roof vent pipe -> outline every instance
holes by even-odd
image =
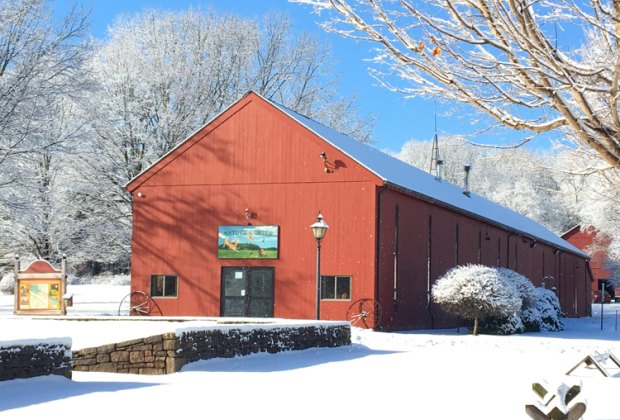
[[[469,164],[465,164],[464,167],[465,174],[464,185],[464,189],[463,194],[464,194],[469,197],[470,196],[469,185],[469,174],[471,169],[471,165]]]
[[[436,179],[439,181],[443,180],[442,179],[443,160],[439,159],[437,161],[437,174]]]

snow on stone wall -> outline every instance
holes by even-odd
[[[19,378],[27,378],[52,374],[61,375],[71,379],[71,342],[62,342],[55,340],[49,342],[42,341],[42,342],[26,344],[24,343],[3,343],[0,346],[0,380],[7,380]]]
[[[276,328],[272,326],[247,328],[247,326],[193,330],[186,330],[96,347],[73,351],[73,369],[80,371],[89,371],[142,374],[161,374],[174,373],[187,363],[199,360],[240,356],[263,352],[274,353],[283,351],[300,350],[316,347],[337,347],[351,344],[350,324],[346,323],[335,323],[328,325],[289,326]]]

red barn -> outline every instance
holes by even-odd
[[[321,320],[344,320],[353,301],[366,298],[378,301],[383,311],[381,326],[386,329],[426,328],[455,326],[459,320],[447,315],[431,302],[430,291],[435,280],[455,265],[473,263],[507,267],[520,271],[539,286],[545,277],[547,287],[554,287],[568,316],[586,316],[590,309],[588,256],[532,220],[428,174],[256,94],[248,93],[129,183],[126,188],[133,194],[132,291],[144,291],[153,297],[164,315],[255,316],[305,319],[315,318],[317,245],[310,228],[320,210],[330,228],[321,243]]]
[[[562,238],[576,247],[591,255],[590,267],[592,271],[593,280],[591,285],[592,291],[599,290],[601,286],[600,282],[607,282],[611,276],[611,272],[606,268],[607,252],[607,248],[611,242],[610,238],[605,235],[599,234],[593,226],[584,227],[577,225],[562,235]],[[611,291],[613,292],[613,286]]]

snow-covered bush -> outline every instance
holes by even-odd
[[[8,272],[2,276],[2,278],[0,281],[0,293],[5,294],[14,294],[15,277],[13,272]]]
[[[525,332],[548,331],[558,331],[563,329],[562,314],[559,299],[552,291],[542,288],[535,288],[528,278],[510,269],[490,267],[479,265],[468,265],[453,268],[437,281],[432,291],[434,301],[447,311],[469,319],[474,319],[474,334],[477,334],[479,321],[484,320],[481,330],[487,333],[505,335]]]
[[[563,329],[563,324],[561,320],[562,313],[559,300],[555,294],[551,291],[543,288],[535,288],[531,282],[525,277],[509,269],[501,268],[497,270],[503,280],[515,284],[523,303],[520,311],[512,316],[497,318],[494,317],[488,318],[486,323],[482,330],[485,332],[504,335],[526,332],[551,331],[559,331]]]
[[[482,329],[486,333],[508,335],[525,332],[527,328],[524,321],[521,316],[522,311],[534,305],[537,301],[537,297],[535,292],[535,288],[530,280],[526,277],[512,270],[505,268],[495,268],[500,276],[500,280],[505,283],[513,286],[516,288],[518,295],[522,302],[518,312],[500,317],[490,317],[486,319],[486,322]]]
[[[485,325],[481,329],[483,332],[492,334],[505,335],[510,335],[525,332],[525,326],[519,313],[514,313],[506,317],[497,318],[493,317],[487,318]]]
[[[535,288],[536,300],[534,304],[523,309],[520,315],[525,327],[525,331],[533,332],[542,331],[560,331],[565,328],[561,319],[562,313],[559,300],[555,293],[550,290],[542,288]]]
[[[479,320],[489,317],[504,318],[510,316],[521,309],[522,301],[514,284],[502,280],[498,269],[486,266],[469,264],[471,265],[453,267],[443,276],[438,279],[432,290],[433,299],[446,311],[474,321],[473,335],[477,335]]]
[[[528,307],[534,304],[537,300],[537,296],[535,292],[535,288],[531,281],[526,277],[512,270],[505,268],[497,268],[502,281],[512,283],[516,287],[518,294],[522,301],[522,308]]]

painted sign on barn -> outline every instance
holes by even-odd
[[[218,235],[218,258],[225,259],[254,259],[258,258],[273,259],[278,259],[278,226],[219,226]]]

